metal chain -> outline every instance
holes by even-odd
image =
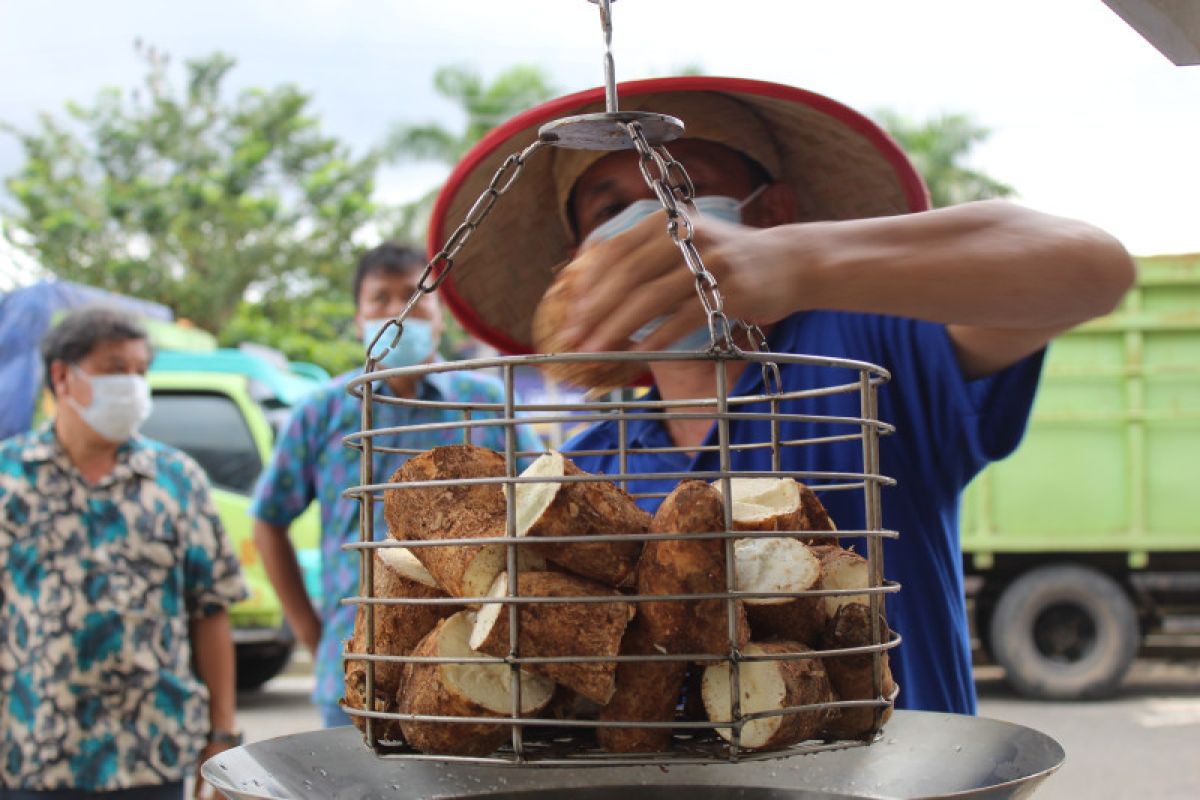
[[[653,147],[649,144],[639,123],[635,121],[623,124],[639,156],[639,168],[647,184],[655,194],[667,215],[667,230],[682,254],[686,265],[695,278],[696,291],[706,314],[712,347],[723,349],[727,352],[735,350],[731,324],[724,312],[724,302],[716,279],[706,268],[693,240],[694,230],[691,220],[680,205],[690,203],[694,195],[694,185],[682,165],[671,156],[664,146]]]
[[[381,361],[399,341],[403,331],[403,321],[423,295],[434,293],[451,272],[455,259],[474,233],[491,212],[499,198],[509,191],[521,174],[527,160],[547,143],[539,139],[518,153],[510,154],[497,170],[488,185],[473,204],[462,222],[451,234],[438,252],[428,262],[421,274],[415,291],[399,314],[382,326],[367,348],[368,368],[373,361]],[[387,348],[372,360],[371,354],[385,332],[394,326],[397,331]],[[430,279],[440,264],[444,266],[430,284]]]

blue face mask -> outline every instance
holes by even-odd
[[[400,340],[383,357],[378,363],[378,368],[396,368],[419,365],[425,362],[434,351],[433,324],[429,321],[416,318],[408,318],[403,323],[403,332]],[[363,339],[364,349],[369,348],[373,340],[380,330],[389,320],[385,318],[363,321]],[[379,355],[387,348],[395,334],[392,328],[375,344],[374,353]]]
[[[632,203],[616,215],[592,230],[584,241],[584,245],[611,238],[625,232],[646,217],[661,209],[661,205],[657,199],[642,199]],[[763,184],[742,200],[725,196],[706,196],[693,198],[693,206],[699,214],[734,224],[742,224],[742,210],[765,190],[769,184]],[[702,326],[667,347],[667,351],[689,351],[706,350],[711,342],[708,326]],[[631,336],[631,341],[641,343],[665,322],[665,316],[650,321]]]

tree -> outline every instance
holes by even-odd
[[[542,69],[529,65],[515,65],[504,70],[490,83],[485,83],[478,71],[462,64],[440,67],[434,74],[434,87],[438,94],[456,104],[466,116],[465,127],[457,133],[439,123],[399,124],[391,130],[385,150],[391,159],[439,162],[452,167],[491,130],[516,114],[553,97],[558,93]],[[423,239],[433,201],[437,193],[437,187],[416,201],[401,208],[392,225],[400,238],[416,241]]]
[[[876,115],[883,127],[891,134],[908,154],[928,185],[934,207],[941,207],[980,199],[1008,197],[1014,194],[1013,188],[962,164],[975,145],[987,139],[992,131],[975,123],[965,114],[945,114],[922,123],[916,123],[892,111],[881,110]]]
[[[220,53],[186,62],[186,82],[181,90],[170,82],[168,56],[139,43],[135,48],[148,67],[143,86],[128,92],[109,87],[90,106],[68,103],[65,119],[44,113],[36,130],[24,132],[6,124],[2,129],[16,137],[24,151],[25,165],[4,183],[16,205],[2,208],[5,236],[59,277],[163,303],[215,334],[232,315],[249,287],[255,296],[276,303],[345,290],[346,265],[354,260],[353,235],[377,216],[371,197],[380,154],[374,150],[357,159],[344,144],[324,134],[309,108],[310,96],[293,86],[246,90],[229,100],[221,87],[236,62]]]

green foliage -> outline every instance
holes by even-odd
[[[266,345],[281,351],[291,360],[315,363],[334,375],[362,366],[364,359],[363,349],[354,326],[354,309],[351,300],[311,298],[302,303],[277,302],[266,306],[246,301],[239,304],[228,323],[223,327],[219,339],[221,345],[231,347],[247,341]]]
[[[457,105],[465,115],[465,127],[457,133],[438,123],[396,125],[390,133],[384,151],[390,159],[438,162],[450,166],[456,165],[468,151],[491,130],[516,114],[549,99],[559,93],[541,68],[519,64],[504,70],[490,83],[486,83],[476,70],[462,65],[444,66],[435,71],[434,84],[437,93]],[[387,229],[395,231],[399,238],[419,241],[423,239],[437,190],[436,188],[419,199],[400,208],[388,223]]]
[[[945,114],[919,124],[891,111],[883,110],[876,113],[878,121],[897,141],[906,152],[926,181],[934,207],[942,207],[975,200],[1009,197],[1015,193],[1013,188],[982,173],[963,166],[962,161],[968,156],[975,145],[986,140],[992,134],[989,129],[979,126],[965,114]]]
[[[129,92],[107,88],[89,105],[69,103],[64,118],[44,113],[36,130],[22,131],[6,124],[2,129],[16,137],[24,151],[25,165],[5,182],[15,205],[3,208],[5,235],[58,277],[164,303],[202,328],[216,333],[233,316],[249,286],[271,301],[319,297],[331,290],[344,293],[348,266],[354,259],[353,235],[377,216],[370,198],[380,154],[371,152],[358,159],[338,140],[323,134],[309,107],[310,97],[293,86],[245,90],[233,99],[225,97],[221,87],[236,62],[221,53],[186,62],[184,86],[172,85],[166,55],[138,45],[148,70],[142,86]]]

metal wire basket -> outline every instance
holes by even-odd
[[[360,552],[360,592],[343,602],[359,605],[365,625],[365,651],[344,653],[347,662],[364,664],[363,703],[345,710],[363,723],[366,743],[381,757],[558,766],[584,763],[622,765],[743,761],[866,744],[877,735],[895,691],[884,691],[884,653],[901,641],[883,622],[884,595],[901,587],[884,579],[882,540],[898,535],[881,527],[880,488],[893,482],[879,472],[879,437],[893,430],[877,418],[876,390],[891,377],[881,368],[864,362],[766,351],[766,338],[757,327],[726,318],[720,289],[693,242],[688,208],[695,190],[689,176],[664,145],[682,133],[683,123],[664,114],[618,112],[611,51],[606,52],[606,112],[557,120],[543,127],[537,140],[504,163],[441,250],[430,260],[406,309],[377,334],[368,353],[384,342],[398,343],[404,320],[423,294],[436,292],[475,230],[517,180],[526,161],[547,146],[598,150],[635,149],[643,176],[667,215],[667,230],[692,274],[708,325],[710,343],[705,351],[514,356],[378,370],[378,354],[349,388],[362,404],[361,432],[347,437],[347,444],[360,450],[360,483],[345,492],[360,502],[361,541],[347,547]],[[638,487],[641,481],[700,479],[720,487],[724,498],[732,498],[731,481],[742,478],[793,478],[819,493],[861,492],[865,525],[862,530],[748,532],[735,529],[731,502],[723,502],[723,523],[701,533],[616,531],[600,536],[519,537],[515,502],[519,487],[533,483],[614,482],[636,499],[661,498],[667,493]],[[376,651],[374,614],[384,605],[469,606],[498,602],[494,597],[386,598],[376,596],[374,550],[407,546],[418,556],[425,547],[503,546],[506,560],[509,649],[503,656],[386,655]],[[729,719],[700,719],[681,708],[675,719],[650,722],[640,719],[548,718],[522,713],[522,673],[551,665],[651,663],[664,661],[726,666],[730,686]],[[668,541],[685,539],[719,540],[723,549],[725,584],[722,591],[684,594],[523,595],[519,590],[522,547]],[[728,640],[723,652],[535,656],[521,652],[521,608],[529,605],[691,603],[718,601],[725,606]],[[517,368],[575,365],[585,362],[630,363],[693,362],[713,369],[714,395],[683,400],[630,399],[545,403],[520,403],[515,387]],[[737,605],[749,600],[810,596],[868,595],[870,644],[832,650],[749,653],[738,645]],[[769,592],[738,591],[735,540],[755,537],[864,539],[869,577],[867,588]],[[375,709],[377,669],[398,664],[492,664],[507,669],[511,711],[499,716],[400,713]],[[502,486],[506,515],[503,534],[420,541],[373,541],[377,513],[386,494],[423,488]],[[850,657],[870,657],[873,690],[868,698],[825,701],[750,713],[741,709],[741,673],[753,662]],[[502,429],[504,475],[392,483],[374,472],[375,455],[415,456],[420,452],[393,441],[405,433],[439,431],[471,445],[488,429]],[[614,450],[563,452],[566,457],[615,456],[619,469],[606,475],[521,476],[521,461],[541,454],[518,449],[517,425],[568,425],[614,423],[619,443]],[[772,750],[748,750],[741,741],[745,727],[761,719],[849,708],[873,709],[873,726],[855,741],[809,740]],[[512,732],[507,745],[486,756],[425,753],[381,734],[394,723],[504,726]],[[420,378],[453,370],[498,373],[504,388],[503,403],[402,398],[376,391],[375,382],[392,378]],[[716,441],[693,448],[630,442],[629,427],[650,420],[711,421]],[[846,472],[783,469],[789,449],[830,447],[860,441],[861,468]],[[671,729],[670,746],[652,753],[609,753],[597,746],[595,731],[605,728]],[[716,469],[633,473],[630,459],[687,452],[716,458]],[[441,412],[442,421],[408,426],[376,427],[376,411],[384,405]],[[784,389],[780,366],[825,367],[828,381],[794,390]],[[842,393],[858,396],[858,416],[837,416],[815,412],[810,404]],[[736,373],[756,367],[762,371],[763,391],[746,397],[732,392]],[[770,470],[739,470],[733,465],[740,453],[770,452]],[[607,42],[611,39],[610,0],[596,0]],[[754,422],[762,435],[731,437],[731,426]]]
[[[514,499],[517,485],[555,480],[613,481],[626,486],[644,480],[696,478],[725,485],[733,478],[795,478],[820,493],[860,492],[867,526],[864,530],[734,532],[729,502],[725,504],[725,530],[700,535],[723,540],[728,584],[726,592],[702,595],[624,595],[623,602],[723,600],[733,620],[735,602],[756,598],[868,594],[874,620],[880,620],[883,596],[900,588],[883,578],[882,540],[898,534],[881,528],[880,487],[893,483],[878,470],[878,439],[892,429],[876,417],[876,390],[889,377],[883,369],[866,363],[780,353],[710,351],[706,353],[655,353],[649,360],[706,362],[714,369],[718,395],[684,402],[655,400],[587,401],[553,404],[518,403],[514,383],[517,368],[565,361],[647,359],[646,354],[516,356],[376,371],[353,380],[350,390],[363,399],[363,430],[347,440],[362,453],[361,484],[346,492],[361,501],[362,541],[350,546],[361,553],[361,595],[344,601],[365,606],[367,640],[366,653],[345,653],[347,659],[365,663],[368,698],[374,697],[375,673],[378,663],[502,663],[512,670],[513,712],[507,718],[407,715],[347,706],[348,714],[365,719],[365,741],[380,755],[390,757],[540,765],[682,763],[747,760],[857,745],[870,741],[810,741],[778,750],[755,752],[739,747],[740,730],[754,718],[809,712],[821,708],[869,707],[877,709],[875,731],[879,731],[882,709],[893,699],[884,694],[880,661],[883,652],[899,644],[900,638],[877,621],[870,646],[784,655],[749,655],[738,650],[730,622],[730,649],[725,655],[619,655],[605,661],[626,662],[674,660],[695,663],[728,663],[736,692],[741,665],[758,660],[818,658],[871,654],[875,662],[873,699],[847,700],[748,714],[741,712],[738,695],[731,697],[732,718],[728,720],[677,720],[657,723],[634,720],[552,719],[520,716],[518,669],[546,661],[583,662],[596,658],[526,657],[519,652],[519,605],[564,602],[563,598],[518,595],[519,548],[537,544],[583,542],[585,537],[517,538]],[[506,546],[511,595],[503,600],[510,613],[512,652],[502,659],[479,655],[466,659],[383,655],[375,652],[373,613],[379,605],[484,603],[486,596],[435,600],[375,597],[373,549],[396,547],[424,548],[490,544]],[[715,424],[717,443],[696,450],[717,453],[720,469],[699,472],[627,473],[566,478],[520,477],[519,463],[539,453],[517,450],[516,425],[565,425],[609,421],[621,428],[648,419],[711,419]],[[799,593],[737,592],[733,540],[754,536],[865,539],[871,576],[868,590],[815,590]],[[371,541],[382,493],[441,485],[489,484],[502,485],[508,504],[507,530],[502,537],[410,542]],[[401,433],[453,429],[468,444],[485,427],[505,430],[505,477],[417,483],[390,483],[373,474],[373,453],[415,455],[418,451],[388,443]],[[511,726],[511,745],[488,757],[430,755],[380,737],[381,720],[448,724],[493,723]],[[423,376],[452,370],[498,370],[504,382],[505,403],[495,404],[399,398],[374,392],[373,382],[395,376]],[[822,386],[786,392],[776,383],[768,393],[740,397],[728,395],[729,371],[737,362],[760,366],[768,375],[779,365],[807,364],[825,367],[847,379]],[[779,468],[784,452],[792,448],[818,448],[853,440],[861,441],[862,469],[858,472],[785,471]],[[606,753],[598,748],[592,735],[597,727],[670,728],[674,733],[670,752],[640,755]],[[378,404],[437,409],[457,420],[394,428],[373,427],[373,411]],[[857,417],[822,416],[796,410],[808,400],[843,393],[857,394],[862,413]],[[773,470],[748,472],[731,468],[737,451],[769,450]],[[772,435],[764,441],[730,441],[729,426],[745,420],[766,422]],[[628,446],[623,435],[617,450],[563,455],[615,455],[621,464],[639,455],[677,449]],[[679,539],[698,534],[614,534],[609,537],[587,536],[586,541]],[[790,423],[806,423],[822,434],[789,440],[782,433]],[[613,602],[613,596],[570,597],[572,603]],[[633,498],[662,497],[662,493],[631,491]],[[719,727],[733,732],[727,739],[714,734]]]

